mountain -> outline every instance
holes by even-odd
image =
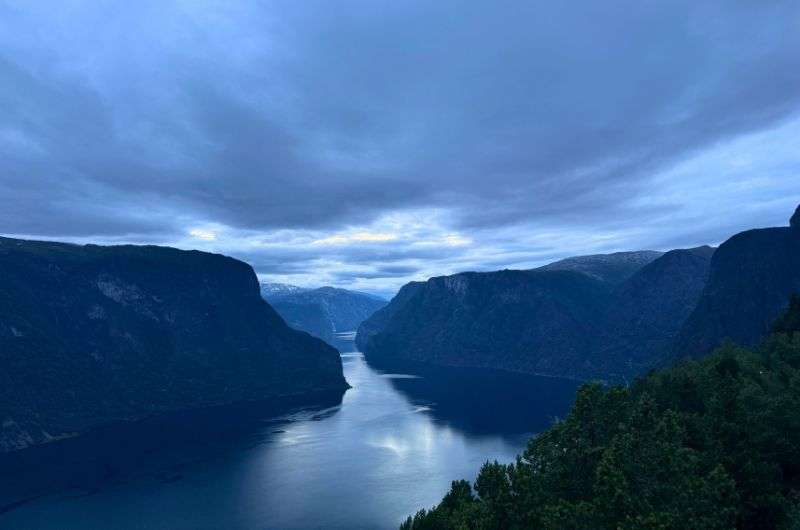
[[[370,361],[382,363],[409,361],[449,366],[482,367],[578,378],[591,369],[592,360],[587,357],[593,338],[599,333],[604,302],[610,294],[610,288],[602,282],[581,273],[565,270],[544,270],[516,271],[506,270],[486,273],[472,272],[433,278],[423,283],[415,283],[405,286],[390,304],[365,322],[358,331],[357,344]]]
[[[480,367],[579,379],[625,380],[647,369],[658,361],[690,313],[704,286],[712,248],[702,248],[672,251],[665,254],[649,251],[571,258],[533,270],[459,274],[406,285],[388,305],[363,323],[358,331],[357,344],[370,361],[383,364],[409,362],[448,366]]]
[[[437,365],[484,367],[582,379],[624,381],[682,355],[703,356],[727,338],[749,347],[757,343],[769,332],[771,323],[785,308],[791,294],[800,292],[800,207],[785,227],[750,230],[733,236],[716,250],[710,247],[674,250],[664,254],[648,251],[568,258],[531,271],[505,271],[478,274],[466,273],[408,285],[387,307],[362,324],[356,341],[369,359],[384,362],[414,361]],[[549,276],[557,272],[573,274],[568,277]]]
[[[458,528],[507,529],[537,528],[556,529],[688,528],[697,529],[800,529],[798,453],[800,438],[800,296],[774,326],[774,333],[754,349],[726,345],[703,359],[652,372],[626,387],[589,384],[581,386],[570,414],[529,441],[523,453],[512,463],[485,462],[473,483],[457,479],[439,504],[408,517],[401,530],[445,530]]]
[[[315,289],[308,289],[284,284],[262,283],[261,291],[262,295],[286,321],[293,328],[305,331],[330,343],[334,340],[337,333],[355,331],[362,322],[376,311],[386,305],[387,301],[365,293],[330,287],[323,287]]]
[[[376,356],[382,355],[373,346],[372,341],[377,335],[386,331],[392,326],[401,325],[405,317],[404,308],[413,308],[415,295],[424,291],[428,282],[413,281],[404,285],[392,299],[383,307],[364,320],[357,329],[356,343],[361,351],[372,350]]]
[[[680,334],[673,348],[674,355],[696,357],[704,355],[727,338],[739,344],[750,346],[755,344],[769,332],[771,324],[786,306],[791,294],[800,292],[800,206],[790,220],[790,226],[745,231],[730,238],[720,246],[712,259],[708,282],[697,305]]]
[[[680,249],[669,251],[643,267],[615,289],[606,309],[602,335],[595,345],[593,356],[604,360],[607,379],[626,379],[644,372],[667,356],[676,337],[698,302],[706,283],[714,248],[705,246],[689,249]]]
[[[263,282],[260,285],[262,297],[266,299],[281,297],[308,291],[308,289],[293,285],[277,283]]]
[[[643,267],[660,257],[663,253],[656,251],[645,250],[645,251],[620,252],[608,254],[600,254],[570,257],[552,263],[539,268],[539,270],[569,270],[582,273],[595,279],[614,285],[618,285],[632,276]]]
[[[0,238],[0,451],[12,450],[75,434],[115,421],[135,420],[163,412],[246,401],[269,400],[327,392],[343,392],[346,387],[338,352],[316,338],[290,328],[259,295],[258,281],[250,265],[221,255],[151,246],[114,246],[78,245]]]

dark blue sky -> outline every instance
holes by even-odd
[[[529,267],[567,255],[645,248],[660,249],[719,242],[742,228],[784,224],[800,199],[800,7],[799,1],[669,1],[568,2],[494,1],[136,1],[0,1],[0,234],[91,242],[148,242],[219,251],[248,260],[265,279],[308,285],[329,284],[387,293],[408,280],[465,270]]]

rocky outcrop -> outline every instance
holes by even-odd
[[[107,423],[135,419],[167,411],[323,392],[342,392],[346,387],[337,351],[315,338],[288,327],[278,314],[260,297],[257,279],[250,265],[220,255],[150,246],[84,246],[0,238],[0,450],[12,450],[85,431]]]

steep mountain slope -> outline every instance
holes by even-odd
[[[620,252],[609,254],[601,254],[569,257],[538,268],[542,270],[569,270],[582,273],[601,281],[614,285],[618,285],[632,276],[638,271],[661,256],[663,252],[645,250],[645,251]]]
[[[294,329],[304,331],[331,344],[334,337],[334,333],[330,318],[321,304],[313,303],[294,302],[290,300],[283,300],[270,303],[290,327]]]
[[[800,292],[800,208],[787,227],[746,231],[731,238],[715,251],[710,246],[664,253],[641,252],[572,258],[530,271],[505,271],[481,274],[467,273],[406,286],[388,306],[360,326],[357,343],[371,360],[408,360],[440,365],[484,367],[575,378],[625,381],[672,358],[677,353],[702,356],[727,337],[745,345],[754,345],[770,330],[770,323],[781,313],[792,293]],[[558,272],[571,274],[563,277],[549,276]]]
[[[606,311],[603,332],[595,347],[594,356],[605,360],[609,379],[629,378],[643,372],[667,356],[672,343],[699,300],[707,279],[714,248],[705,246],[691,249],[680,249],[669,251],[642,268],[616,289]]]
[[[362,351],[373,350],[373,337],[390,329],[391,326],[400,326],[406,311],[412,311],[417,293],[423,292],[428,282],[417,282],[408,282],[403,286],[387,305],[377,311],[371,316],[363,321],[361,325],[357,328],[356,343]]]
[[[770,325],[786,306],[791,294],[800,292],[800,206],[790,220],[790,226],[745,231],[732,237],[720,246],[712,259],[708,282],[696,308],[692,313],[674,346],[675,355],[701,356],[707,353],[727,337],[742,345],[754,345],[769,332]]]
[[[436,508],[421,510],[400,526],[401,530],[500,529],[607,529],[670,528],[763,530],[800,528],[800,513],[797,502],[800,480],[797,455],[800,451],[800,312],[800,298],[794,298],[787,313],[774,325],[774,333],[753,350],[735,346],[724,346],[702,360],[683,363],[646,375],[629,387],[610,387],[594,384],[581,386],[570,415],[530,440],[521,457],[511,464],[485,462],[473,484],[458,479]]]
[[[694,306],[704,285],[713,248],[701,248],[661,253],[646,251],[564,260],[557,265],[526,271],[503,271],[488,273],[464,273],[405,286],[389,304],[362,324],[358,331],[357,344],[372,362],[410,361],[449,366],[484,367],[581,379],[627,380],[658,362]]]
[[[346,387],[339,356],[334,349],[307,334],[290,329],[269,305],[260,298],[256,276],[249,265],[220,255],[158,247],[74,245],[0,238],[0,450],[11,450],[81,432],[108,422],[136,419],[166,411],[324,391],[342,392]]]
[[[376,311],[386,305],[386,301],[365,293],[330,287],[323,287],[315,289],[304,289],[299,287],[273,283],[271,284],[262,284],[262,296],[272,305],[291,327],[305,331],[328,342],[332,342],[336,333],[340,332],[355,331],[362,322]]]
[[[485,367],[577,378],[599,369],[586,354],[594,337],[598,334],[603,305],[610,293],[608,285],[580,273],[561,270],[534,270],[482,273],[463,273],[451,276],[433,278],[424,283],[407,285],[390,304],[362,325],[357,336],[357,344],[372,362],[411,361],[452,366]]]

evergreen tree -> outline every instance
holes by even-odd
[[[594,529],[746,529],[767,528],[800,529],[800,297],[793,297],[785,314],[775,323],[773,335],[754,351],[727,344],[703,360],[685,362],[672,368],[648,374],[627,388],[587,384],[579,390],[573,409],[564,420],[531,440],[522,455],[513,464],[487,463],[480,470],[473,489],[467,481],[456,481],[441,503],[430,510],[422,510],[402,525],[403,530],[445,529],[449,530]]]

